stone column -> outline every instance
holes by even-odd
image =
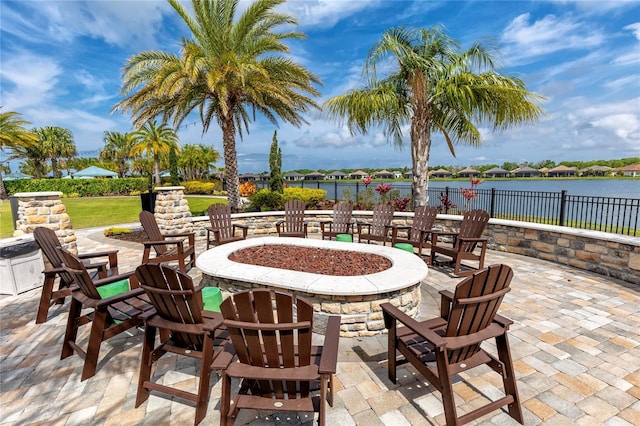
[[[63,247],[73,253],[77,254],[76,236],[72,226],[70,218],[66,211],[66,207],[62,202],[60,198],[63,192],[30,192],[26,193],[17,193],[14,195],[18,200],[18,218],[16,222],[16,229],[13,236],[20,236],[26,234],[32,234],[34,229],[39,226],[44,226],[54,230]]]
[[[158,187],[154,189],[157,191],[154,213],[155,218],[162,233],[171,234],[180,233],[193,232],[192,217],[187,200],[184,196],[184,186],[171,186],[169,187]]]

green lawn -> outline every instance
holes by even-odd
[[[141,207],[140,196],[132,197],[63,198],[62,202],[66,207],[74,228],[79,229],[93,227],[114,225],[126,223],[137,222]],[[9,201],[0,201],[0,238],[12,237],[13,231],[11,210]],[[201,214],[213,203],[225,203],[225,199],[210,197],[196,197],[186,196],[192,213]]]

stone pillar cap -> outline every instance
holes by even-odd
[[[164,187],[158,187],[154,188],[154,190],[161,191],[182,190],[186,189],[185,188],[184,186],[166,186]]]
[[[57,196],[61,196],[63,193],[59,191],[54,191],[50,192],[29,192],[15,193],[14,196],[17,197],[46,197]]]

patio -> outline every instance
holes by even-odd
[[[509,332],[526,425],[593,424],[629,425],[640,424],[640,288],[628,283],[540,260],[488,250],[487,263],[507,263],[514,269],[515,276],[500,313],[516,322]],[[134,409],[142,333],[124,334],[104,342],[96,376],[80,383],[82,360],[76,356],[60,361],[61,342],[65,327],[67,306],[51,309],[49,322],[38,325],[34,323],[40,291],[36,289],[17,296],[0,296],[0,424],[130,425],[147,424],[189,424],[193,422],[194,408],[180,401],[173,401],[154,395],[138,408]],[[382,336],[341,339],[334,408],[328,408],[327,423],[338,425],[444,425],[444,415],[439,393],[428,387],[407,363],[398,370],[398,384],[394,385],[386,378],[386,334]],[[76,230],[80,252],[120,248],[120,270],[126,271],[136,267],[142,256],[142,245],[104,238],[101,229]],[[482,402],[471,390],[470,385],[490,396],[499,392],[495,375],[480,370],[466,381],[453,385],[461,412]],[[439,307],[438,290],[452,288],[460,280],[437,268],[431,268],[422,293],[421,317],[432,317]],[[293,414],[276,416],[247,411],[241,413],[236,424],[312,424],[311,419]],[[195,387],[195,362],[180,362],[176,368],[175,357],[160,361],[163,369],[174,370],[169,379],[188,388]],[[218,424],[220,384],[214,377],[207,417],[202,424]],[[474,424],[517,424],[505,412],[495,411]],[[197,247],[197,254],[204,252],[204,240]],[[195,268],[190,274],[199,277],[200,271]]]

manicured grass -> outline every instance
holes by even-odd
[[[135,196],[131,197],[64,198],[62,202],[66,207],[74,228],[79,229],[102,226],[107,226],[128,223],[137,222],[141,207],[140,197]],[[9,201],[2,201],[0,205],[0,238],[12,237],[13,233],[11,210]],[[200,214],[207,209],[211,203],[225,203],[226,199],[210,197],[196,197],[186,196],[191,211]]]

